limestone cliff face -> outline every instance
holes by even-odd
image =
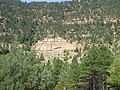
[[[68,42],[62,38],[58,37],[60,38],[49,38],[51,39],[46,38],[42,41],[39,41],[33,46],[34,50],[39,51],[49,51],[62,50],[66,50],[64,49],[68,50],[72,50],[75,49],[77,44],[73,42],[73,43]]]
[[[77,43],[75,42],[72,43],[68,42],[64,39],[60,37],[56,37],[58,38],[46,38],[42,41],[38,41],[32,48],[33,49],[37,52],[41,52],[42,53],[46,56],[48,56],[48,58],[52,58],[50,57],[55,58],[62,57],[64,49],[65,50],[73,50],[77,47]]]

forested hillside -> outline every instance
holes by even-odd
[[[120,0],[77,0],[62,2],[33,2],[29,3],[25,2],[21,2],[20,0],[0,0],[0,90],[109,90],[120,90]],[[46,62],[44,55],[36,53],[37,52],[31,48],[36,45],[38,41],[42,41],[38,43],[38,44],[47,39],[50,41],[52,37],[52,41],[62,42],[66,42],[66,46],[62,45],[62,47],[56,47],[59,48],[67,48],[67,46],[74,48],[73,42],[80,46],[73,50],[64,50],[62,58],[57,58],[51,59]],[[47,42],[42,45],[44,46],[50,43]],[[56,41],[59,37],[61,41]],[[50,48],[51,50],[52,45],[51,43]],[[56,51],[55,54],[59,52]],[[68,61],[71,60],[71,62]]]
[[[120,38],[120,9],[119,4],[120,6],[120,0],[81,0],[80,2],[76,1],[62,2],[61,3],[53,2],[49,3],[45,2],[39,2],[25,3],[21,2],[18,0],[0,0],[0,42],[9,44],[14,42],[14,41],[19,43],[20,44],[25,44],[29,49],[33,43],[34,44],[38,41],[36,40],[41,40],[46,37],[50,38],[49,37],[49,36],[54,37],[58,36],[62,37],[67,40],[74,41],[81,43],[85,42],[86,44],[97,43],[107,43],[114,46],[117,44]]]

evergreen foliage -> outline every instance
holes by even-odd
[[[51,3],[43,2],[32,2],[30,3],[22,2],[19,0],[0,0],[0,90],[108,90],[109,87],[112,90],[120,90],[120,49],[119,45],[120,35],[120,0],[77,0],[62,2],[49,2]],[[77,42],[82,45],[85,46],[83,50],[80,47],[75,50],[76,55],[70,57],[70,51],[66,50],[64,52],[64,56],[61,60],[59,59],[50,60],[46,61],[42,53],[39,57],[35,52],[31,51],[31,46],[35,44],[38,40],[42,40],[46,37],[50,37],[54,38],[59,36],[71,42]],[[73,59],[70,64],[69,59]],[[83,51],[85,53],[82,58]],[[18,45],[14,45],[15,42]],[[22,46],[19,48],[20,44]]]

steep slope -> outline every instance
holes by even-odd
[[[0,0],[0,41],[1,43],[5,43],[12,44],[13,42],[17,42],[21,44],[25,44],[29,50],[33,44],[34,45],[38,40],[42,40],[50,35],[54,38],[54,37],[58,36],[58,35],[66,40],[70,40],[72,42],[74,41],[80,43],[86,43],[86,45],[92,44],[96,43],[94,44],[106,43],[109,47],[118,49],[118,45],[117,45],[120,38],[120,10],[119,4],[120,6],[120,0],[85,0],[73,1],[57,3],[51,2],[52,3],[43,2],[39,2],[25,3],[21,2],[18,0]]]

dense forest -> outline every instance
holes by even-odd
[[[77,0],[61,2],[33,2],[29,3],[25,2],[21,2],[20,0],[0,0],[0,68],[0,90],[120,90],[120,30],[120,0]],[[55,38],[59,36],[71,42],[84,43],[85,47],[84,49],[85,53],[83,57],[79,58],[81,55],[81,48],[77,48],[73,51],[78,53],[72,57],[69,55],[70,51],[65,50],[64,55],[61,59],[57,58],[50,60],[45,64],[45,59],[43,55],[38,56],[34,50],[31,50],[31,48],[38,40],[42,40],[47,37],[48,38]],[[68,61],[71,57],[72,61],[70,64]]]

